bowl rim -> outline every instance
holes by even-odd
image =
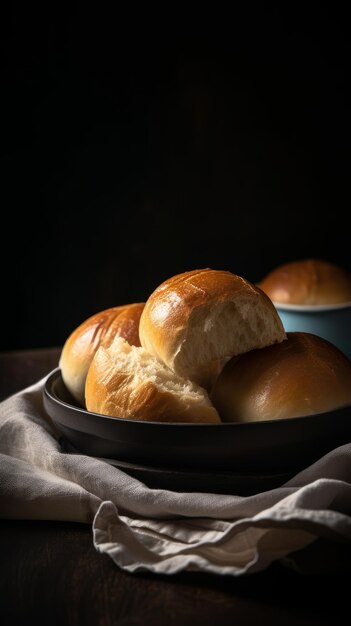
[[[57,367],[49,372],[44,383],[43,390],[44,397],[52,404],[73,412],[101,419],[108,422],[113,422],[126,425],[133,424],[139,429],[155,427],[166,430],[171,429],[181,430],[185,429],[194,430],[198,429],[205,430],[215,429],[240,430],[251,430],[264,429],[268,430],[269,425],[275,429],[285,428],[288,423],[288,428],[292,428],[294,424],[303,423],[312,423],[331,415],[340,414],[344,413],[346,410],[350,411],[351,406],[344,406],[320,413],[306,414],[298,416],[260,420],[255,420],[244,422],[227,422],[215,423],[193,422],[165,422],[150,420],[140,420],[133,418],[129,418],[115,417],[90,411],[75,404],[71,404],[65,400],[61,399],[55,392],[54,385],[58,378],[63,382],[61,368]]]
[[[273,303],[277,310],[296,312],[302,312],[311,313],[336,311],[344,309],[351,308],[351,301],[340,303],[330,304],[310,305],[283,303],[272,300]]]
[[[67,451],[95,457],[103,457],[145,466],[187,472],[191,475],[200,472],[214,476],[221,474],[240,476],[263,477],[288,474],[295,475],[335,448],[350,441],[351,424],[350,415],[351,406],[326,413],[284,419],[238,423],[207,424],[201,423],[138,421],[101,415],[81,409],[60,398],[63,388],[58,383],[54,384],[55,376],[60,377],[60,369],[55,369],[47,380],[46,385],[49,389],[43,390],[43,406],[57,431],[58,436],[73,446],[73,450],[68,447]],[[195,491],[203,491],[202,485],[195,485]],[[50,378],[54,386],[50,393]]]

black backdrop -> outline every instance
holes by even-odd
[[[5,318],[0,348],[6,350],[61,345],[70,331],[90,315],[109,306],[144,300],[163,279],[185,270],[206,267],[230,270],[255,282],[279,263],[299,258],[322,257],[351,270],[347,221],[350,204],[349,173],[349,40],[347,19],[334,4],[315,3],[310,11],[267,13],[250,7],[246,15],[210,14],[190,20],[188,14],[141,16],[135,6],[135,15],[88,13],[86,8],[67,14],[28,7],[12,9],[4,35],[5,69],[3,81],[3,125],[5,132],[2,195],[2,312]]]

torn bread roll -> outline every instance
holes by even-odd
[[[318,259],[308,259],[289,262],[281,265],[274,269],[265,276],[258,285],[270,298],[276,304],[323,305],[338,304],[351,301],[351,274],[345,270],[329,262]]]
[[[108,347],[116,336],[121,336],[131,345],[140,346],[139,333],[139,324],[140,316],[144,307],[144,303],[132,303],[106,309],[95,314],[88,318],[73,331],[67,339],[63,347],[60,357],[59,365],[65,385],[75,399],[81,406],[85,407],[85,383],[88,369],[96,351],[100,345]]]
[[[137,420],[161,422],[183,422],[220,423],[219,415],[213,406],[206,391],[190,381],[176,375],[143,348],[131,346],[121,338],[117,337],[109,348],[99,347],[92,361],[87,376],[85,390],[85,400],[88,411],[113,417],[126,418]]]
[[[335,346],[317,335],[301,332],[288,332],[286,341],[259,350],[255,350],[230,360],[223,369],[215,384],[210,397],[218,411],[223,422],[248,422],[297,417],[326,412],[351,405],[351,361]]]
[[[142,347],[177,374],[194,381],[209,389],[225,363],[230,357],[282,341],[287,338],[281,321],[273,304],[266,294],[247,280],[230,272],[210,269],[201,269],[183,273],[170,278],[157,287],[147,300],[140,319],[139,335]]]

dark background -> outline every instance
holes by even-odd
[[[3,76],[2,259],[2,310],[5,320],[0,342],[1,351],[61,345],[74,328],[92,314],[109,306],[144,300],[159,283],[177,272],[206,267],[230,270],[255,282],[280,263],[300,258],[320,257],[350,269],[348,214],[350,202],[349,22],[336,3],[315,3],[309,9],[272,12],[249,6],[246,14],[206,13],[191,16],[177,7],[168,15],[158,12],[141,15],[136,5],[130,15],[76,9],[67,14],[41,8],[11,9],[3,37],[5,68]]]

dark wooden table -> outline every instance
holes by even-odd
[[[275,563],[262,573],[236,578],[227,576],[187,573],[171,576],[159,576],[148,574],[129,574],[119,570],[108,556],[97,553],[93,547],[91,527],[83,524],[0,520],[0,621],[5,626],[12,624],[85,625],[194,626],[198,624],[212,626],[266,624],[279,626],[324,624],[330,626],[350,621],[349,575],[347,571],[324,574],[318,571],[318,542],[311,547],[316,556],[316,572],[302,576]],[[0,395],[1,399],[37,380],[57,366],[60,348],[46,349],[0,354]],[[339,554],[344,556],[349,547],[331,545],[337,564]]]

